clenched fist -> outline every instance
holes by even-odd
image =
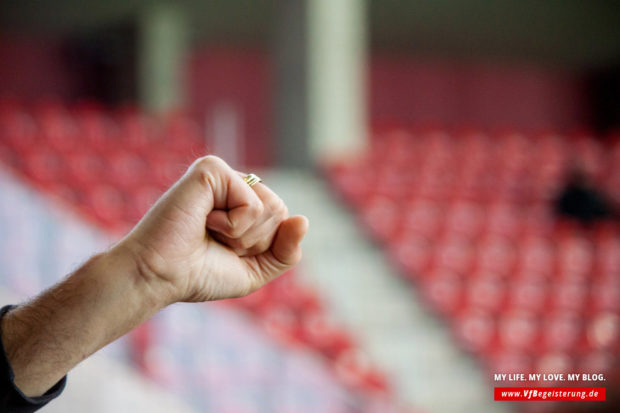
[[[132,251],[140,270],[149,282],[169,284],[170,301],[203,301],[243,296],[259,288],[296,264],[301,258],[300,243],[307,230],[307,218],[300,216],[288,218],[288,211],[282,200],[261,182],[252,187],[246,184],[242,174],[235,171],[219,158],[214,156],[206,156],[195,161],[185,174],[150,210],[117,248],[126,248]]]
[[[300,244],[309,224],[304,216],[288,217],[287,210],[280,198],[261,183],[251,187],[245,183],[241,175],[216,156],[208,156],[197,160],[188,170],[155,204],[129,234],[107,251],[95,256],[61,282],[19,306],[3,309],[6,313],[0,323],[1,339],[14,375],[13,381],[0,387],[0,411],[9,411],[15,404],[31,406],[31,412],[44,405],[49,399],[25,400],[24,396],[39,396],[53,389],[52,395],[58,395],[63,385],[63,376],[82,360],[135,327],[169,304],[179,301],[203,301],[243,296],[259,288],[296,264],[301,258]]]

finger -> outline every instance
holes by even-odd
[[[278,195],[274,192],[265,184],[261,180],[256,183],[251,187],[263,202],[268,203],[273,200],[279,200]],[[237,171],[237,173],[243,180],[249,174]]]
[[[261,217],[264,209],[263,205],[260,199],[253,189],[249,187],[237,173],[231,168],[227,166],[224,172],[223,180],[226,181],[221,185],[227,189],[220,193],[216,191],[214,202],[214,210],[207,216],[207,228],[216,231],[233,238],[239,237],[255,224],[256,220]]]
[[[239,237],[234,238],[216,231],[211,231],[211,233],[217,240],[233,249],[239,256],[256,255],[264,252],[269,249],[274,238],[275,234],[283,220],[288,219],[288,210],[282,200],[265,186],[260,196],[264,206],[264,210],[262,216],[256,219],[255,223],[243,234]]]
[[[263,209],[263,213],[257,217],[244,234],[233,234],[228,223],[228,218],[227,211],[219,210],[214,210],[209,216],[207,220],[207,228],[217,232],[229,239],[235,239],[233,243],[225,241],[223,237],[218,238],[218,240],[237,250],[242,249],[248,249],[264,238],[272,237],[283,219],[288,218],[288,210],[286,206],[279,196],[272,191],[269,187],[261,183],[257,183],[251,188],[256,194],[262,203]],[[237,173],[241,177],[245,175]]]
[[[306,217],[302,216],[294,216],[283,221],[277,231],[273,244],[269,250],[261,254],[254,256],[244,258],[249,271],[256,281],[257,284],[256,289],[275,278],[298,263],[302,255],[300,244],[308,229],[308,221]]]
[[[219,242],[229,247],[240,257],[249,256],[260,254],[268,250],[274,239],[276,231],[282,221],[288,217],[274,217],[259,225],[259,227],[254,227],[249,230],[239,238],[232,238],[215,231],[210,232],[213,237]]]
[[[212,210],[207,217],[206,225],[208,229],[215,233],[226,235],[226,238],[232,238],[233,235],[236,235],[234,229],[235,225],[230,221],[229,210],[217,209],[219,210]]]
[[[266,213],[266,220],[274,216],[278,216],[280,220],[288,218],[288,210],[282,199],[266,185],[262,183],[257,183],[252,188],[261,200],[264,206],[264,210]]]

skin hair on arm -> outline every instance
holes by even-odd
[[[301,258],[301,242],[308,228],[308,220],[302,216],[289,217],[284,203],[271,191],[259,184],[253,189],[244,182],[241,175],[219,158],[209,156],[196,160],[181,179],[162,196],[130,233],[109,250],[93,257],[75,272],[37,297],[9,311],[2,320],[2,339],[8,360],[15,375],[14,384],[28,397],[42,395],[80,362],[101,348],[130,331],[167,305],[181,301],[205,301],[244,296],[259,288],[295,265]]]
[[[43,394],[77,364],[98,350],[131,330],[161,309],[170,293],[165,291],[154,291],[137,272],[129,257],[121,255],[121,251],[112,250],[93,257],[79,269],[64,280],[30,301],[14,309],[5,315],[2,323],[3,339],[7,356],[15,373],[15,383],[25,395],[30,397]]]

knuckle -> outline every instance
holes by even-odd
[[[220,157],[213,155],[207,155],[200,158],[198,158],[197,162],[204,165],[209,166],[220,166],[225,164],[225,163]]]
[[[192,165],[193,169],[202,171],[212,169],[215,165],[216,163],[215,156],[211,155],[209,155],[197,159]]]
[[[278,220],[282,220],[288,216],[288,209],[284,202],[279,198],[276,198],[270,208],[271,213],[273,217],[277,218]]]
[[[215,181],[215,174],[214,174],[218,167],[218,161],[215,159],[220,159],[211,155],[210,155],[198,159],[194,162],[190,169],[193,176],[199,179],[203,183],[209,185],[213,185]]]
[[[234,248],[238,248],[238,246],[237,246],[240,241],[243,234],[242,230],[243,229],[231,222],[231,226],[228,231],[228,233],[229,237],[233,238],[235,244]]]
[[[212,155],[208,155],[197,159],[192,166],[194,170],[203,171],[212,171],[216,169],[219,169],[226,165],[224,161],[220,158],[216,156]]]
[[[267,203],[267,208],[270,213],[275,215],[279,214],[283,211],[285,207],[284,203],[279,197],[275,196],[274,195]]]
[[[252,240],[246,237],[241,237],[238,241],[238,249],[245,250],[246,250],[250,249],[253,245],[253,244]]]
[[[289,216],[289,212],[287,207],[282,201],[282,207],[280,211],[280,218],[283,219],[287,218]]]
[[[196,160],[190,168],[192,176],[199,180],[200,182],[209,187],[214,187],[222,184],[222,177],[227,173],[226,170],[228,166],[224,160],[214,155],[207,155]]]
[[[264,213],[265,209],[265,205],[261,202],[257,200],[255,201],[251,201],[249,205],[249,211],[252,217],[256,218],[260,216]]]

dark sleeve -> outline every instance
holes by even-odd
[[[0,413],[27,413],[34,412],[46,405],[47,403],[61,394],[66,384],[66,376],[64,377],[42,396],[36,397],[27,397],[14,385],[14,374],[7,358],[2,339],[2,333],[0,329]],[[15,306],[4,306],[0,311],[0,322],[4,315]]]

